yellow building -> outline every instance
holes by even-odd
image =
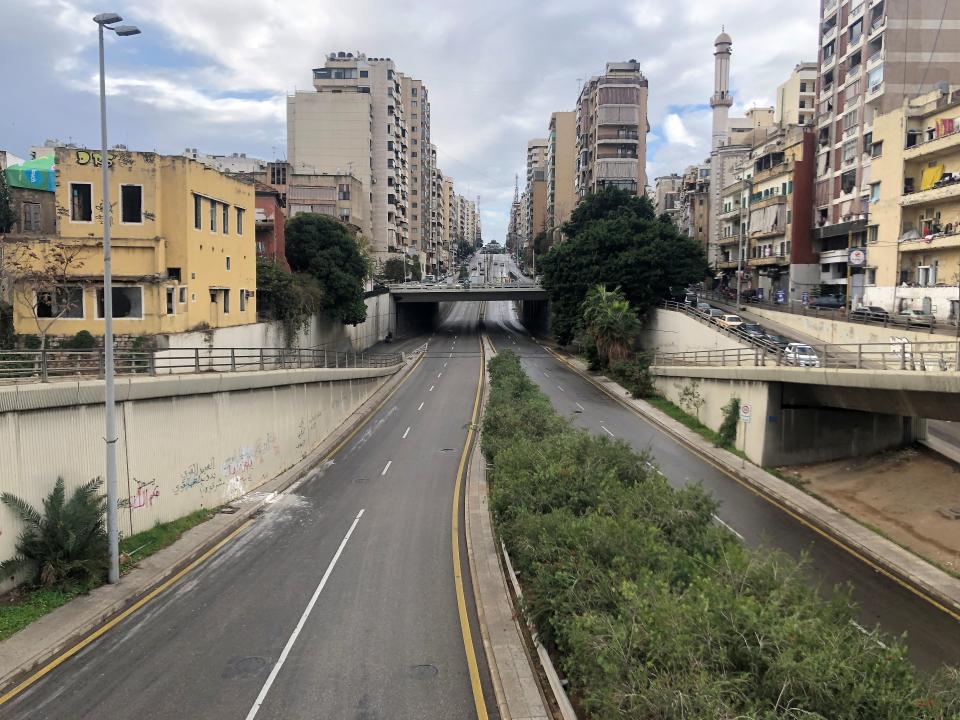
[[[936,91],[905,103],[902,107],[875,118],[870,145],[863,150],[872,156],[867,256],[868,268],[865,302],[892,310],[918,309],[933,313],[941,320],[957,319],[960,270],[960,102],[960,94]]]
[[[113,301],[116,333],[136,335],[179,332],[197,328],[230,326],[256,322],[255,188],[188,158],[117,149],[109,152],[110,170],[111,243],[113,251]],[[52,236],[66,246],[82,246],[78,260],[68,269],[68,276],[77,280],[69,310],[49,328],[49,335],[71,335],[83,329],[100,336],[103,332],[102,190],[100,151],[61,147],[56,149],[56,226]],[[32,309],[24,301],[15,302],[15,326],[18,333],[37,333]],[[27,234],[9,239],[13,242],[36,243],[42,238]],[[50,308],[39,307],[40,314],[52,312]]]

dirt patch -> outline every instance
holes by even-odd
[[[884,453],[871,457],[781,468],[782,473],[806,489],[862,523],[876,528],[889,538],[956,575],[960,573],[960,466],[923,447],[914,447]]]

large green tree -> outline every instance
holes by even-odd
[[[671,222],[656,215],[653,205],[647,198],[639,198],[619,189],[608,188],[588,196],[580,203],[562,230],[568,239],[552,248],[536,262],[545,287],[550,293],[554,334],[561,343],[569,343],[581,326],[581,306],[589,290],[596,285],[619,286],[636,313],[642,315],[671,293],[703,278],[708,268],[703,246],[681,233]]]
[[[286,344],[291,345],[298,331],[306,327],[311,317],[323,310],[323,292],[317,279],[306,273],[292,274],[271,258],[257,257],[257,306],[258,314],[263,314],[281,323],[284,330]]]
[[[585,331],[594,342],[602,365],[622,360],[628,357],[640,328],[639,320],[619,287],[611,291],[599,284],[589,291],[582,306],[582,318]]]
[[[364,281],[369,272],[369,263],[361,251],[356,239],[346,226],[334,219],[324,215],[309,213],[302,213],[288,221],[285,228],[286,256],[293,271],[312,275],[320,284],[323,291],[323,311],[331,318],[347,324],[357,324],[366,320],[366,307],[364,301]]]

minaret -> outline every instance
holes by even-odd
[[[722,31],[715,41],[715,90],[710,102],[713,114],[712,133],[712,149],[716,149],[726,140],[728,123],[729,110],[733,103],[729,85],[730,73],[730,63],[732,51],[732,40],[728,34]]]

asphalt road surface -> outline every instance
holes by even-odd
[[[960,622],[873,569],[692,453],[686,447],[604,394],[536,344],[519,322],[510,302],[488,303],[484,323],[498,351],[509,349],[520,354],[524,368],[550,398],[556,410],[591,432],[625,440],[638,450],[650,450],[657,465],[674,486],[698,481],[721,502],[718,518],[749,545],[776,547],[796,557],[807,551],[811,581],[827,591],[837,584],[852,583],[854,600],[860,605],[859,623],[866,628],[880,627],[892,636],[906,633],[910,656],[922,669],[933,669],[944,663],[960,664]]]
[[[243,533],[173,587],[0,708],[0,718],[220,719],[445,720],[477,717],[455,593],[451,527],[455,481],[476,394],[480,368],[477,304],[457,305],[431,340],[430,352],[370,422],[336,456],[333,463],[278,499]],[[489,686],[480,638],[473,624],[481,680]],[[472,588],[467,584],[465,593],[472,616]],[[489,717],[497,716],[487,689]]]

